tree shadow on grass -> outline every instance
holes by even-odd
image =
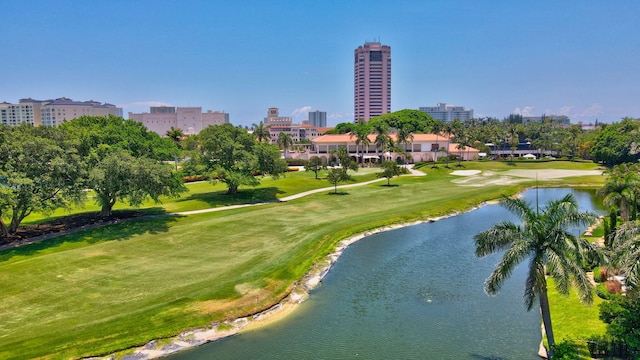
[[[383,184],[379,186],[383,187],[387,187],[391,188],[401,186],[397,184]]]
[[[278,200],[277,195],[280,194],[284,194],[285,192],[276,187],[266,187],[264,188],[240,188],[238,193],[234,194],[227,194],[226,190],[195,194],[191,194],[176,200],[175,203],[179,203],[187,201],[198,201],[203,202],[209,205],[209,207],[217,207],[234,205],[251,204],[265,202],[274,202]]]
[[[327,193],[327,195],[336,196],[349,195],[349,193],[347,192],[329,192],[331,193]]]
[[[48,234],[28,240],[34,242],[4,250],[0,250],[0,262],[7,261],[16,256],[27,256],[34,255],[42,251],[65,244],[82,243],[94,244],[102,242],[113,241],[125,241],[137,235],[148,234],[157,234],[166,232],[170,229],[170,224],[178,220],[181,216],[167,214],[162,208],[154,208],[150,211],[145,211],[146,215],[113,221],[106,220],[106,221],[69,229],[63,232]]]

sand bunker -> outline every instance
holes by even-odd
[[[503,172],[491,172],[487,171],[483,172],[479,170],[458,170],[451,173],[452,175],[463,176],[464,178],[452,180],[453,183],[463,186],[470,186],[477,187],[491,185],[507,185],[529,180],[533,179],[546,180],[569,177],[579,176],[602,175],[602,170],[572,170],[550,169],[542,169],[538,170],[511,170]]]
[[[456,170],[451,173],[452,175],[463,176],[470,176],[479,174],[482,172],[479,170]]]

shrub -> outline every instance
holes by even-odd
[[[580,348],[576,341],[566,339],[561,342],[557,343],[553,345],[554,354],[553,358],[556,359],[571,360],[580,358]]]
[[[209,180],[209,176],[203,175],[193,175],[189,176],[184,176],[182,179],[184,183],[186,183],[198,181],[204,181]]]
[[[609,300],[610,299],[610,295],[604,283],[600,283],[595,288],[597,296],[605,300]]]
[[[289,158],[284,160],[286,160],[286,161],[289,166],[306,166],[308,162],[308,161],[304,159],[299,159]]]
[[[604,283],[609,294],[621,294],[622,292],[622,288],[621,283],[615,280],[608,280]]]
[[[607,280],[607,268],[603,267],[597,267],[593,269],[594,279],[598,284]]]

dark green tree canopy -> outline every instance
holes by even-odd
[[[88,156],[101,145],[107,145],[112,148],[124,150],[135,157],[145,157],[160,160],[173,160],[178,151],[178,147],[172,139],[166,137],[164,138],[154,132],[149,131],[144,125],[139,122],[109,115],[108,117],[90,116],[84,116],[65,122],[60,126],[66,133],[70,140],[75,142],[80,156]]]
[[[201,157],[205,164],[213,173],[214,178],[226,184],[230,194],[237,193],[240,185],[255,186],[259,184],[258,180],[254,177],[254,173],[260,171],[276,177],[287,170],[286,162],[280,158],[279,150],[271,144],[257,142],[255,138],[244,129],[228,124],[206,127],[198,136],[198,141],[200,145]]]
[[[33,127],[29,125],[22,125],[11,128],[2,126],[0,131],[0,232],[4,235],[15,232],[23,219],[33,212],[40,212],[47,213],[61,207],[66,207],[73,203],[81,202],[85,196],[83,189],[84,169],[75,148],[65,139],[62,129],[57,128]],[[11,219],[8,226],[3,222],[5,216]]]
[[[605,127],[595,136],[591,150],[593,156],[595,161],[602,162],[608,166],[612,166],[618,164],[628,162],[637,162],[640,158],[640,142],[639,121],[629,118],[625,118],[619,123],[610,124]]]

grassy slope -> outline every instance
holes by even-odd
[[[186,328],[205,325],[209,322],[256,312],[281,298],[314,262],[332,250],[336,242],[352,234],[383,225],[450,213],[517,190],[516,186],[464,187],[452,185],[448,169],[426,169],[430,176],[393,179],[394,187],[382,186],[378,183],[348,190],[348,195],[339,196],[322,193],[290,202],[186,217],[172,217],[132,222],[65,237],[46,244],[38,244],[0,253],[0,283],[4,284],[0,298],[0,358],[25,358],[45,356],[65,358],[109,352],[179,332]],[[467,169],[473,168],[476,164],[467,164]]]

